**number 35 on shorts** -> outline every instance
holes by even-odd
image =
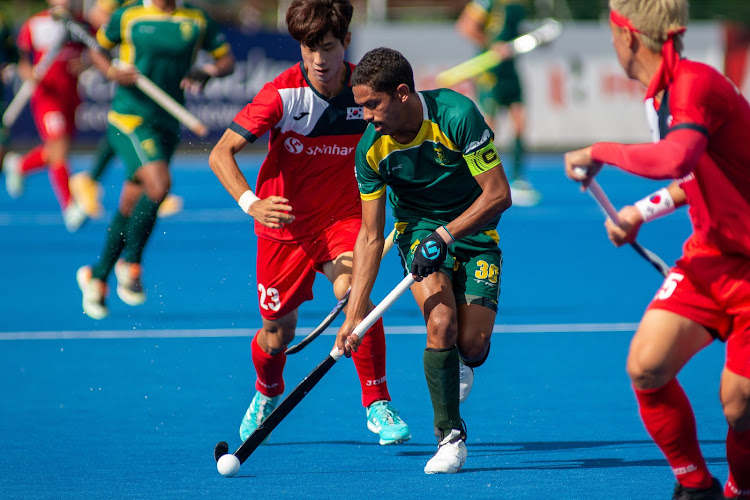
[[[656,294],[655,299],[660,300],[664,300],[669,298],[674,292],[679,282],[680,282],[684,279],[684,275],[675,272],[671,272],[665,279],[662,286]]]

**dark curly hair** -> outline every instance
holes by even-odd
[[[351,86],[364,85],[371,87],[374,91],[393,94],[400,84],[406,84],[411,92],[415,92],[415,87],[412,67],[406,58],[398,51],[388,48],[380,47],[367,52],[356,66],[351,78]]]
[[[353,13],[353,7],[349,0],[294,0],[286,12],[286,21],[289,32],[294,39],[306,47],[316,47],[330,31],[336,39],[343,43],[349,28]]]

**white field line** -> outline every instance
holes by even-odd
[[[0,332],[0,341],[7,340],[57,340],[80,339],[133,339],[156,338],[208,338],[249,337],[255,329],[172,329],[116,330],[44,331],[22,331]],[[494,326],[493,333],[577,333],[600,332],[606,333],[623,332],[635,332],[638,323],[561,323],[559,324],[499,324]],[[406,334],[411,335],[425,334],[425,326],[388,326],[384,329],[388,335]],[[297,328],[297,335],[303,337],[311,332],[313,328]],[[332,327],[322,335],[334,336],[337,329]]]
[[[236,222],[251,219],[235,208],[223,208],[219,209],[185,209],[167,219],[168,223],[209,223]],[[0,227],[51,226],[58,226],[62,224],[62,214],[58,211],[51,211],[35,212],[0,212]],[[107,211],[100,219],[88,221],[90,225],[99,224],[104,225],[109,224],[112,213]]]

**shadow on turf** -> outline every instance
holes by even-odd
[[[586,450],[600,448],[616,449],[621,448],[646,447],[654,447],[653,441],[648,440],[634,440],[630,441],[576,441],[554,442],[500,443],[467,443],[471,455],[511,455],[525,453],[573,452],[577,450]],[[525,466],[486,468],[464,468],[464,472],[502,471],[522,469],[527,470],[588,469],[652,466],[664,466],[668,465],[665,459],[636,460],[632,461],[620,458],[582,458],[580,459],[548,460],[537,460],[530,462]],[[412,457],[429,457],[435,452],[431,449],[423,451],[400,451],[397,455]],[[726,457],[709,458],[705,459],[708,464],[726,464]],[[726,444],[724,440],[702,440],[701,446]]]
[[[638,460],[632,461],[616,458],[603,458],[601,459],[590,459],[551,461],[535,461],[526,466],[517,466],[473,468],[469,467],[462,468],[462,472],[492,472],[522,470],[570,470],[593,469],[602,469],[632,467],[668,467],[669,465],[665,459],[660,459]],[[705,459],[707,464],[726,464],[726,458],[722,457],[707,457]]]

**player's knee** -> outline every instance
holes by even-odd
[[[484,364],[489,355],[491,345],[488,338],[485,342],[481,337],[478,342],[471,343],[469,346],[465,346],[459,342],[459,356],[464,364],[472,368],[477,368]]]
[[[672,377],[664,370],[660,367],[651,365],[644,363],[636,357],[631,355],[627,361],[626,370],[634,387],[641,390],[658,388],[666,384]]]
[[[144,189],[148,197],[153,200],[159,202],[163,201],[166,197],[168,193],[171,186],[168,180],[166,181],[159,181],[155,182],[150,185],[145,187]]]
[[[259,333],[260,338],[259,343],[266,346],[268,354],[275,355],[286,350],[289,344],[293,341],[295,334],[294,328],[286,328],[281,325],[265,326]]]
[[[730,427],[736,431],[740,432],[750,430],[750,401],[743,397],[734,397],[731,396],[723,398],[722,402],[724,415]]]
[[[454,315],[437,313],[433,311],[427,322],[428,339],[433,346],[444,347],[452,346],[456,343],[457,335],[457,323]]]

